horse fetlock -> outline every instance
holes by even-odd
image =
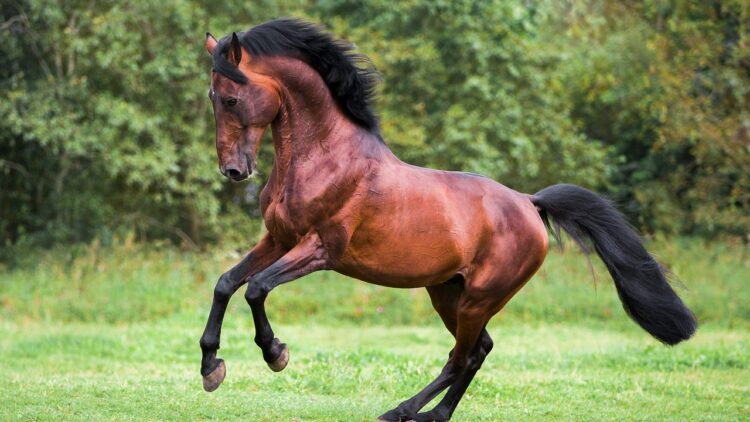
[[[201,350],[206,351],[212,351],[214,352],[219,349],[219,339],[214,336],[203,335],[200,339],[199,343]]]
[[[214,351],[212,352],[204,353],[201,362],[201,367],[200,372],[202,376],[206,376],[216,369],[218,367],[221,360],[216,358],[216,352]]]
[[[257,332],[254,338],[255,344],[264,351],[274,349],[274,342],[278,342],[278,339],[273,337],[272,331],[268,330],[262,330]]]

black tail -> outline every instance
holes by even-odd
[[[662,342],[673,345],[690,338],[697,328],[697,323],[693,314],[683,303],[668,283],[663,269],[645,249],[639,236],[610,201],[588,190],[574,185],[561,184],[548,187],[533,195],[533,202],[540,210],[540,215],[559,242],[561,227],[588,253],[587,239],[593,243],[594,248],[606,265],[613,279],[624,308],[628,315],[645,330]],[[555,230],[550,226],[549,217],[554,220]]]

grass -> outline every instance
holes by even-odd
[[[234,299],[227,315],[220,354],[227,361],[227,381],[214,394],[203,393],[198,372],[200,352],[197,343],[204,325],[214,280],[239,257],[233,252],[187,253],[169,249],[146,248],[126,243],[105,249],[95,244],[77,251],[53,251],[32,258],[34,263],[0,270],[0,420],[298,420],[371,420],[426,385],[438,373],[453,343],[421,290],[393,290],[356,282],[331,273],[319,273],[279,288],[269,299],[268,312],[278,336],[291,347],[290,367],[277,374],[267,369],[254,342],[249,313],[240,294]],[[585,260],[576,252],[552,253],[541,271],[488,327],[496,345],[455,414],[453,420],[712,420],[719,421],[748,420],[750,409],[750,260],[744,248],[685,239],[653,242],[650,248],[681,277],[688,290],[679,291],[703,324],[695,338],[675,348],[663,347],[625,318],[606,273],[595,263],[598,281],[595,287]]]
[[[450,337],[437,327],[339,327],[277,326],[277,333],[289,343],[292,359],[285,372],[273,374],[261,360],[248,327],[227,326],[222,356],[227,360],[228,374],[225,384],[213,394],[203,393],[197,365],[199,354],[195,339],[200,335],[200,326],[182,321],[164,321],[156,324],[112,325],[90,324],[3,324],[1,352],[10,358],[0,376],[0,393],[5,400],[0,417],[14,420],[43,419],[192,420],[196,419],[293,420],[374,420],[376,416],[423,387],[437,374],[451,345]],[[588,326],[547,324],[535,326],[494,324],[490,331],[498,344],[455,414],[455,420],[709,420],[722,421],[739,420],[750,413],[749,333],[706,327],[689,343],[673,350],[659,346],[634,329],[622,332]]]

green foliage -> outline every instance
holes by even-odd
[[[133,231],[140,240],[167,239],[185,244],[210,244],[218,240],[248,245],[261,230],[257,212],[257,186],[263,178],[244,185],[226,183],[217,173],[210,106],[205,97],[210,63],[202,45],[206,29],[221,35],[279,16],[291,15],[321,22],[371,56],[384,77],[379,104],[384,138],[398,154],[414,164],[483,173],[519,190],[531,191],[556,182],[576,183],[605,191],[619,201],[641,229],[656,232],[746,236],[750,231],[750,28],[750,7],[742,0],[714,3],[649,1],[625,2],[591,0],[541,1],[326,0],[322,1],[201,2],[188,0],[115,2],[24,0],[0,5],[0,247],[12,244],[48,245],[101,239],[105,242]],[[260,170],[271,168],[271,142],[264,142]]]
[[[610,188],[613,196],[626,206],[641,227],[660,232],[687,232],[708,236],[720,234],[747,238],[750,231],[750,43],[750,4],[741,0],[722,2],[654,1],[638,2],[573,1],[557,3],[557,31],[564,33],[563,38],[551,33],[553,44],[578,55],[563,68],[575,118],[583,123],[585,135],[610,146]]]
[[[382,94],[383,130],[386,138],[399,154],[422,164],[444,169],[473,171],[493,177],[517,189],[531,191],[562,180],[595,187],[603,181],[604,151],[600,144],[588,142],[570,118],[569,106],[561,95],[561,77],[555,70],[560,61],[559,53],[544,48],[539,40],[548,19],[544,10],[525,7],[522,1],[473,1],[427,2],[421,1],[393,2],[381,0],[366,2],[324,2],[323,16],[346,16],[345,20],[334,20],[330,26],[356,40],[361,50],[369,52],[386,77]]]
[[[204,98],[205,78],[198,70],[204,64],[197,48],[196,28],[204,24],[203,14],[192,9],[189,2],[154,3],[150,2],[40,2],[19,6],[9,16],[21,16],[20,21],[1,33],[4,55],[11,54],[11,73],[2,83],[7,100],[0,105],[3,152],[25,169],[25,178],[16,172],[3,180],[11,201],[30,208],[26,215],[16,216],[19,210],[9,207],[18,229],[6,227],[4,231],[12,238],[25,233],[52,237],[44,240],[86,240],[100,229],[127,222],[138,228],[145,227],[158,234],[194,232],[200,224],[214,225],[218,207],[216,195],[220,187],[211,153],[207,104]],[[22,198],[26,190],[37,191],[34,198]]]

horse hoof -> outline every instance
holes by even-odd
[[[268,363],[268,367],[275,372],[278,372],[282,370],[287,366],[289,359],[289,350],[287,345],[284,345],[284,347],[278,358],[273,362]]]
[[[203,377],[203,387],[206,392],[212,392],[216,390],[223,381],[226,374],[226,370],[225,365],[223,360],[220,360],[218,366],[208,375]]]
[[[377,418],[376,422],[397,422],[402,421],[413,422],[414,416],[409,416],[415,413],[408,413],[398,409],[393,409],[381,415]]]

